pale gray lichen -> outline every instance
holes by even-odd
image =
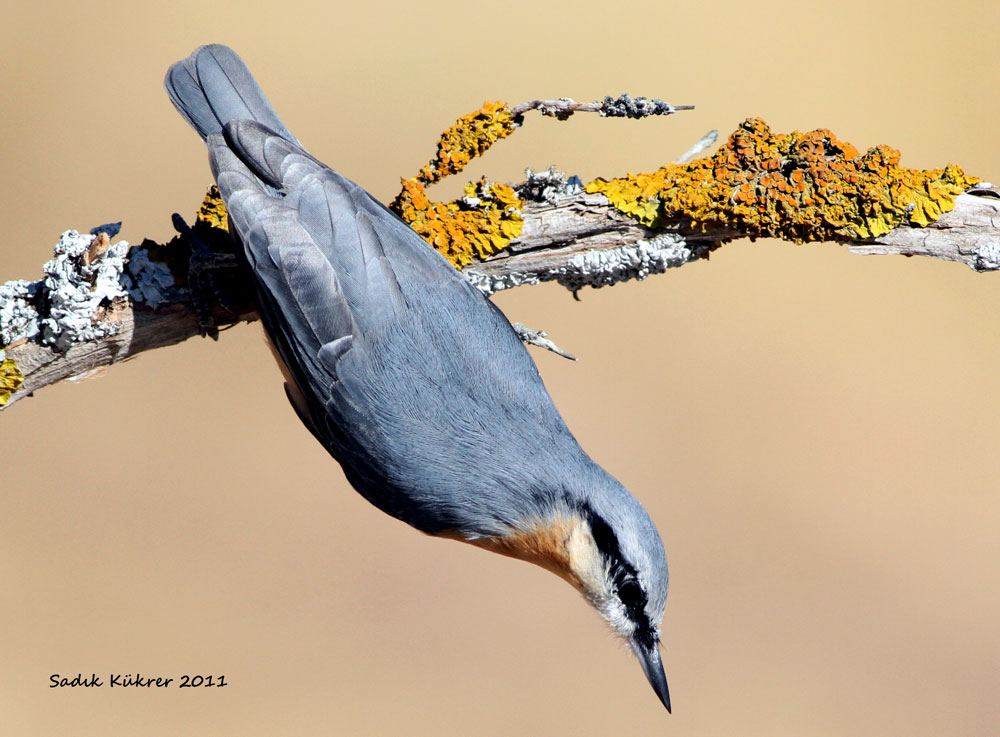
[[[117,324],[98,320],[98,308],[109,306],[113,299],[127,296],[123,281],[123,271],[129,244],[123,241],[105,247],[107,240],[91,249],[97,239],[96,235],[82,235],[73,229],[62,234],[54,250],[54,258],[44,264],[45,277],[38,282],[13,281],[0,285],[0,345],[8,345],[22,339],[31,339],[59,350],[66,350],[72,343],[104,337],[117,331]],[[115,223],[94,229],[95,234],[115,231]]]
[[[518,197],[524,200],[542,202],[555,206],[561,198],[579,194],[582,190],[582,181],[574,175],[567,178],[566,174],[558,170],[554,166],[550,166],[547,170],[536,172],[529,168],[525,169],[526,180],[514,187]]]
[[[40,283],[17,280],[0,284],[0,345],[9,345],[21,339],[32,339],[39,334],[38,313],[33,303]]]
[[[625,117],[635,119],[657,115],[669,115],[680,109],[666,102],[656,98],[637,97],[633,99],[627,92],[617,98],[605,97],[599,115],[603,117]]]
[[[48,314],[40,318],[40,343],[65,351],[74,342],[92,340],[114,334],[118,328],[117,323],[102,322],[96,319],[98,308],[109,304],[113,299],[128,296],[120,281],[129,245],[124,241],[108,246],[107,250],[88,264],[85,257],[96,237],[71,230],[64,232],[54,250],[55,257],[42,267],[47,275],[41,282],[48,307]]]
[[[650,240],[639,240],[632,244],[609,250],[597,250],[579,253],[573,256],[565,270],[556,280],[561,284],[574,292],[585,286],[597,288],[613,285],[619,282],[633,279],[642,280],[651,274],[662,273],[669,268],[685,264],[692,260],[693,252],[683,237],[675,234],[664,234]]]
[[[568,261],[549,269],[527,273],[511,272],[498,275],[465,273],[471,283],[487,295],[517,286],[555,281],[576,293],[585,286],[598,288],[633,279],[641,280],[652,274],[663,273],[669,268],[677,267],[703,257],[711,249],[706,244],[692,248],[682,236],[666,233],[649,240],[639,240],[632,244],[612,249],[586,251],[575,254]]]
[[[482,274],[464,271],[463,274],[469,282],[487,296],[500,291],[523,285],[535,285],[545,281],[553,280],[556,276],[550,276],[551,271],[545,272],[541,275],[534,273],[521,272],[505,273],[500,275]],[[542,278],[546,275],[550,278]]]
[[[151,260],[147,249],[135,246],[128,254],[127,273],[122,276],[122,283],[134,301],[153,308],[176,300],[176,293],[180,288],[176,286],[174,276],[166,264]]]
[[[978,248],[975,261],[971,266],[974,270],[981,271],[991,271],[1000,270],[1000,242],[993,241],[989,241]]]

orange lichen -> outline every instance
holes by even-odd
[[[412,178],[403,180],[403,188],[390,207],[457,267],[485,258],[507,247],[512,239],[520,233],[522,222],[520,211],[523,203],[509,186],[480,181],[466,185],[466,196],[459,200],[445,203],[432,202],[426,197],[425,187],[462,170],[472,159],[488,150],[495,142],[508,136],[518,127],[519,121],[506,103],[487,101],[479,110],[461,117],[440,136],[435,157]],[[217,187],[212,185],[201,206],[193,229],[201,238],[210,238],[219,231],[225,232],[228,228],[227,213]]]
[[[518,126],[518,122],[507,103],[486,101],[480,110],[468,114],[460,118],[439,137],[437,155],[421,169],[417,179],[425,184],[432,184],[452,174],[458,173],[475,157],[484,154],[496,141],[509,136]]]
[[[451,202],[442,203],[429,200],[423,183],[414,178],[402,180],[402,190],[391,206],[410,226],[458,268],[477,260],[484,259],[507,247],[512,239],[519,235],[523,224],[521,210],[523,203],[509,186],[491,183],[485,177],[465,186],[465,197]]]
[[[454,265],[460,268],[476,260],[484,259],[506,248],[520,232],[522,224],[521,210],[523,203],[509,186],[491,183],[485,178],[465,186],[465,197],[451,202],[433,202],[427,196],[425,187],[461,170],[475,157],[481,155],[497,141],[510,135],[520,124],[509,107],[503,102],[486,102],[480,110],[461,117],[440,136],[435,157],[414,177],[402,180],[402,190],[389,207]]]
[[[22,387],[25,378],[19,369],[13,359],[5,358],[0,363],[0,408],[7,404],[12,394]]]
[[[862,155],[849,143],[840,141],[829,130],[819,129],[807,133],[773,134],[762,119],[746,119],[714,155],[686,164],[670,164],[654,172],[609,180],[597,179],[587,185],[587,191],[605,193],[613,206],[652,228],[679,222],[698,230],[726,226],[755,237],[779,237],[795,242],[823,240],[876,238],[905,223],[924,227],[952,208],[956,196],[979,180],[966,175],[958,166],[923,171],[899,167],[899,151],[880,145]]]

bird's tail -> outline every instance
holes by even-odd
[[[233,120],[254,120],[293,142],[298,143],[278,117],[242,59],[231,49],[223,45],[214,44],[199,47],[187,58],[173,64],[167,72],[164,83],[167,93],[177,109],[202,138],[221,133],[225,124]]]

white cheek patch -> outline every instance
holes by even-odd
[[[584,523],[574,526],[567,542],[567,549],[570,569],[580,584],[582,592],[619,636],[627,639],[631,637],[635,627],[627,615],[613,588],[605,562],[597,547],[588,526]]]
[[[592,536],[586,524],[577,524],[572,530],[566,544],[570,568],[581,584],[586,595],[591,596],[603,590],[607,585],[607,579],[602,558],[598,551]]]

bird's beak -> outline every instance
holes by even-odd
[[[634,641],[630,643],[637,657],[650,684],[669,713],[671,712],[671,706],[669,690],[657,644],[654,644],[648,648]]]

